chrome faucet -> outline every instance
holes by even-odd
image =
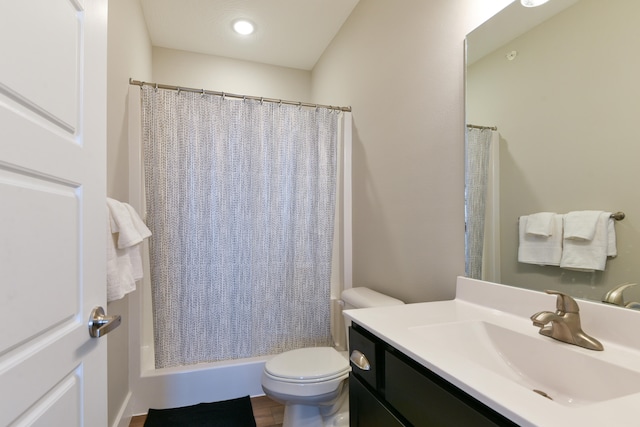
[[[637,283],[624,283],[615,287],[610,290],[603,296],[602,301],[603,302],[616,305],[623,307],[635,309],[640,309],[640,303],[636,302],[631,302],[625,303],[623,296],[623,292],[626,288],[637,285]]]
[[[589,349],[601,351],[604,349],[602,344],[597,340],[582,331],[579,313],[579,308],[577,302],[571,297],[558,291],[546,290],[547,294],[557,295],[556,308],[556,312],[543,311],[533,314],[531,318],[533,325],[540,328],[539,333],[557,340]]]

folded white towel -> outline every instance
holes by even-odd
[[[139,217],[133,208],[129,205],[107,197],[107,204],[111,213],[111,233],[118,233],[117,248],[126,248],[141,243],[143,239],[151,235],[149,230]]]
[[[557,214],[550,212],[542,212],[528,215],[526,223],[526,233],[532,235],[542,236],[547,237],[552,235],[554,227],[553,217]]]
[[[107,300],[111,301],[122,298],[128,293],[135,290],[136,281],[143,278],[143,270],[141,252],[141,242],[152,234],[131,206],[113,199],[107,199],[107,227],[108,231],[107,244]]]
[[[526,232],[528,220],[528,216],[521,216],[519,222],[519,237],[518,262],[541,265],[551,265],[556,266],[560,265],[562,254],[562,229],[563,215],[554,214],[551,219],[552,230],[549,236],[544,236],[528,234]]]
[[[564,218],[564,238],[574,240],[585,240],[590,241],[595,237],[596,230],[602,211],[574,211],[566,214]]]
[[[582,238],[578,239],[574,237],[569,238],[566,234],[566,228],[569,220],[565,217],[565,237],[563,241],[563,252],[560,267],[574,270],[585,271],[604,271],[606,266],[607,255],[615,251],[615,240],[613,249],[610,248],[609,224],[611,220],[610,216],[611,212],[600,212],[597,219],[594,233],[591,239]]]

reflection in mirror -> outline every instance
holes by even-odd
[[[578,297],[599,300],[612,288],[625,282],[640,283],[640,147],[638,121],[640,114],[640,56],[634,53],[640,43],[640,3],[636,0],[553,0],[538,8],[524,8],[516,1],[467,36],[466,105],[467,123],[482,126],[496,126],[499,134],[495,170],[499,175],[497,182],[489,187],[497,194],[484,199],[485,206],[497,205],[496,211],[483,221],[484,235],[499,239],[492,249],[483,250],[480,262],[498,270],[481,269],[482,278],[536,290],[553,289]],[[614,222],[618,256],[608,258],[603,271],[577,271],[559,267],[518,262],[518,219],[539,212],[565,213],[592,210],[627,213],[624,220]],[[625,301],[640,301],[640,285],[625,290]],[[472,242],[474,237],[468,234],[467,251],[473,246],[485,247],[485,242]],[[467,203],[470,224],[475,216]],[[467,144],[473,138],[468,131]],[[467,170],[471,159],[467,152]],[[467,252],[468,268],[471,259]]]

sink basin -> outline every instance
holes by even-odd
[[[409,328],[422,339],[433,343],[434,353],[441,356],[446,360],[460,363],[468,368],[479,366],[520,385],[545,398],[566,406],[582,406],[609,400],[640,392],[640,373],[598,358],[596,354],[588,354],[589,350],[583,349],[535,334],[529,335],[483,321],[467,321],[415,327]]]

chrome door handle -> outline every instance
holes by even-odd
[[[369,371],[371,368],[369,361],[363,353],[357,350],[353,350],[350,356],[350,361],[354,363],[360,369],[365,371]]]
[[[98,306],[93,309],[88,322],[89,333],[92,338],[98,338],[108,333],[118,327],[121,323],[121,315],[110,316],[106,316],[103,307]]]

